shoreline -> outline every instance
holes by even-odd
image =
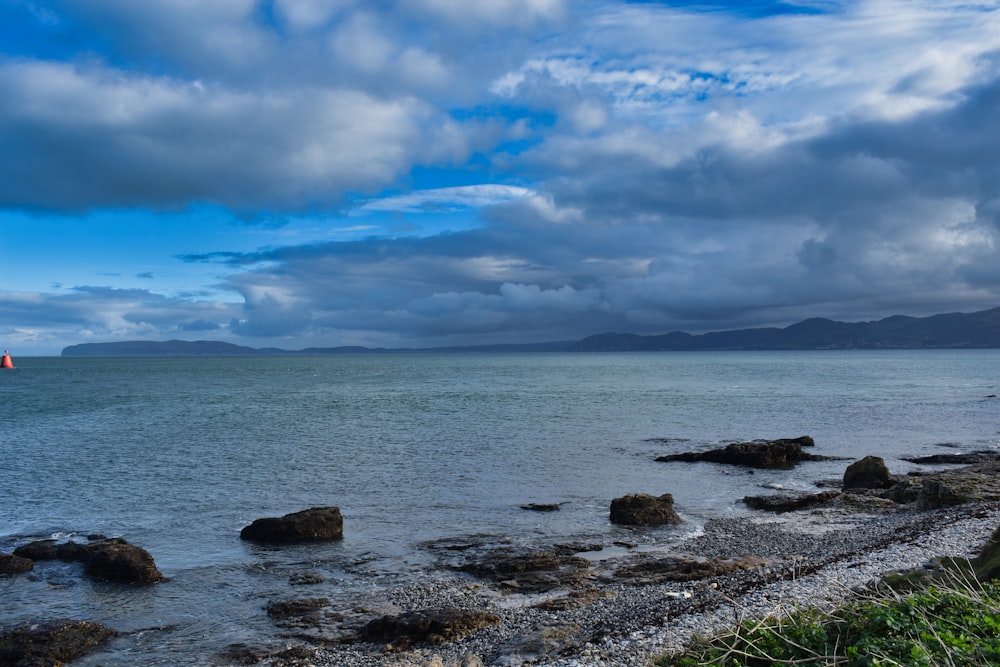
[[[836,513],[842,524],[831,523],[829,512],[801,511],[789,515],[715,519],[706,523],[704,533],[685,544],[685,557],[697,560],[744,561],[747,566],[728,573],[684,581],[645,582],[618,576],[629,569],[641,571],[663,554],[627,555],[593,564],[586,579],[577,585],[539,593],[502,593],[494,583],[445,572],[424,583],[383,591],[368,603],[386,615],[445,608],[492,614],[499,620],[448,643],[421,644],[400,651],[387,650],[386,643],[345,643],[314,636],[310,641],[322,646],[305,654],[292,651],[263,660],[260,665],[313,665],[317,667],[474,667],[478,665],[567,667],[648,665],[661,655],[682,649],[692,637],[731,628],[736,622],[802,606],[832,607],[849,598],[854,589],[889,573],[921,567],[937,556],[973,556],[1000,524],[1000,502],[954,506],[925,512]]]

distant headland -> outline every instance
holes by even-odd
[[[876,321],[848,323],[821,318],[811,318],[783,328],[756,328],[693,334],[677,331],[661,335],[643,335],[623,333],[606,333],[589,336],[579,340],[528,344],[506,344],[420,348],[372,348],[359,346],[315,347],[298,350],[247,347],[219,341],[132,341],[78,344],[63,348],[63,357],[134,356],[248,356],[433,353],[484,352],[559,352],[667,351],[835,350],[840,349],[969,349],[1000,348],[1000,307],[972,313],[949,313],[920,318],[898,315]]]

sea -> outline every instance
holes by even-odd
[[[414,354],[369,354],[329,356],[114,358],[15,357],[15,369],[0,371],[0,553],[35,539],[83,539],[90,534],[121,537],[149,551],[168,581],[146,587],[90,580],[74,563],[39,562],[31,573],[0,578],[0,626],[58,618],[100,621],[123,633],[108,648],[74,662],[84,666],[222,664],[215,656],[232,644],[267,645],[282,637],[265,610],[267,602],[327,596],[334,607],[356,608],[374,594],[440,574],[440,544],[481,541],[523,546],[577,543],[679,550],[712,517],[750,515],[740,498],[782,489],[812,491],[819,480],[840,478],[849,461],[876,454],[899,474],[917,468],[900,457],[1000,448],[1000,350],[892,351]],[[846,460],[803,463],[790,470],[755,471],[707,463],[656,463],[659,455],[802,435],[815,438],[814,452]],[[344,517],[344,540],[327,544],[279,547],[242,542],[239,531],[253,520],[319,506],[338,506]],[[638,530],[614,526],[607,519],[611,500],[629,493],[672,494],[684,523],[674,528]],[[560,505],[557,512],[523,510],[530,503]],[[293,585],[303,571],[321,583]]]

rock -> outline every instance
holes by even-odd
[[[52,540],[35,541],[15,549],[14,555],[34,561],[58,559],[83,563],[86,574],[102,579],[125,583],[155,583],[164,580],[149,552],[120,538],[102,539],[88,544],[72,542],[57,543]]]
[[[845,471],[843,479],[843,489],[882,489],[891,486],[889,469],[881,457],[867,456],[862,459],[850,464]]]
[[[558,548],[533,550],[505,548],[492,549],[480,554],[473,554],[470,559],[452,568],[497,583],[503,590],[523,592],[542,592],[565,586],[577,585],[589,575],[590,561]]]
[[[912,474],[904,477],[893,477],[891,486],[882,493],[881,497],[892,501],[899,504],[915,503],[923,486],[922,477]]]
[[[161,582],[164,578],[157,568],[153,558],[148,551],[118,538],[87,545],[85,565],[85,572],[93,576],[110,581],[146,584]]]
[[[35,561],[46,560],[61,560],[69,562],[81,562],[85,560],[86,556],[87,545],[70,541],[62,543],[58,543],[53,539],[33,541],[14,550],[15,555]]]
[[[615,582],[636,585],[660,584],[666,582],[688,582],[723,576],[768,565],[772,561],[756,556],[720,557],[707,560],[685,556],[673,556],[640,558],[620,566],[611,575]]]
[[[610,522],[621,525],[658,526],[679,523],[683,521],[673,509],[674,502],[672,494],[666,494],[656,497],[646,494],[629,494],[623,497],[612,500],[610,511]]]
[[[266,605],[266,609],[268,616],[279,619],[286,618],[299,618],[312,615],[330,604],[329,598],[308,598],[283,601],[271,601]]]
[[[922,484],[916,502],[917,509],[923,511],[970,502],[993,501],[1000,500],[1000,462],[987,462],[926,475],[921,478]]]
[[[688,452],[657,457],[655,461],[666,462],[678,461],[691,462],[703,461],[739,465],[756,468],[789,468],[802,461],[836,460],[838,458],[809,454],[802,451],[803,447],[814,446],[814,442],[810,435],[792,439],[780,439],[772,441],[734,443],[720,449],[715,449],[704,452]]]
[[[958,454],[939,454],[917,457],[904,458],[901,460],[917,464],[927,465],[950,464],[970,464],[996,461],[1000,460],[1000,452],[992,450],[978,450],[973,452]]]
[[[519,667],[523,665],[551,661],[559,656],[579,648],[582,644],[580,626],[570,622],[553,621],[543,625],[526,635],[520,636],[500,647],[500,654],[492,664],[501,667]]]
[[[6,630],[0,634],[0,665],[11,667],[54,667],[76,659],[104,645],[117,635],[116,631],[99,623],[82,621],[59,620],[45,623],[25,623]]]
[[[263,518],[255,520],[241,531],[241,539],[267,543],[297,543],[339,540],[343,538],[343,519],[339,507],[318,507],[284,515],[279,518]]]
[[[29,571],[33,568],[33,560],[12,554],[0,553],[0,576],[17,574]]]
[[[753,496],[746,496],[742,500],[747,506],[753,509],[780,513],[809,508],[825,504],[841,495],[840,491],[832,490],[813,494],[786,495],[780,494]]]
[[[433,644],[454,641],[480,628],[499,623],[499,616],[486,612],[468,611],[452,608],[408,612],[397,615],[389,615],[374,619],[365,624],[359,632],[359,639],[367,642],[388,643],[392,650],[404,650],[416,644]]]
[[[521,505],[522,509],[541,512],[548,512],[559,511],[561,503],[551,503],[547,504],[537,503],[530,503]]]

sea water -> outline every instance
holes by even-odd
[[[32,573],[0,579],[0,625],[54,618],[95,619],[127,634],[76,665],[209,664],[223,647],[238,642],[263,644],[280,634],[263,611],[268,601],[322,596],[348,608],[377,589],[405,584],[438,571],[436,542],[497,540],[526,545],[579,541],[609,545],[620,540],[652,546],[682,545],[708,517],[748,513],[739,499],[767,487],[814,490],[814,481],[841,477],[846,461],[805,463],[791,470],[757,472],[713,464],[655,463],[657,455],[722,446],[728,442],[812,435],[816,453],[854,460],[870,453],[884,458],[895,473],[915,468],[900,456],[1000,448],[1000,372],[1000,351],[929,351],[722,352],[575,354],[376,354],[339,356],[132,358],[18,358],[16,369],[0,371],[0,552],[46,537],[119,536],[150,551],[168,581],[145,588],[91,581],[73,563],[38,563]],[[253,519],[331,504],[340,507],[345,519],[344,541],[323,545],[268,547],[242,542],[238,532]],[[685,524],[680,528],[636,532],[608,522],[610,500],[628,493],[673,494]],[[318,574],[323,583],[293,588],[292,577],[304,571]],[[560,503],[560,511],[543,513],[521,509],[528,503]]]

